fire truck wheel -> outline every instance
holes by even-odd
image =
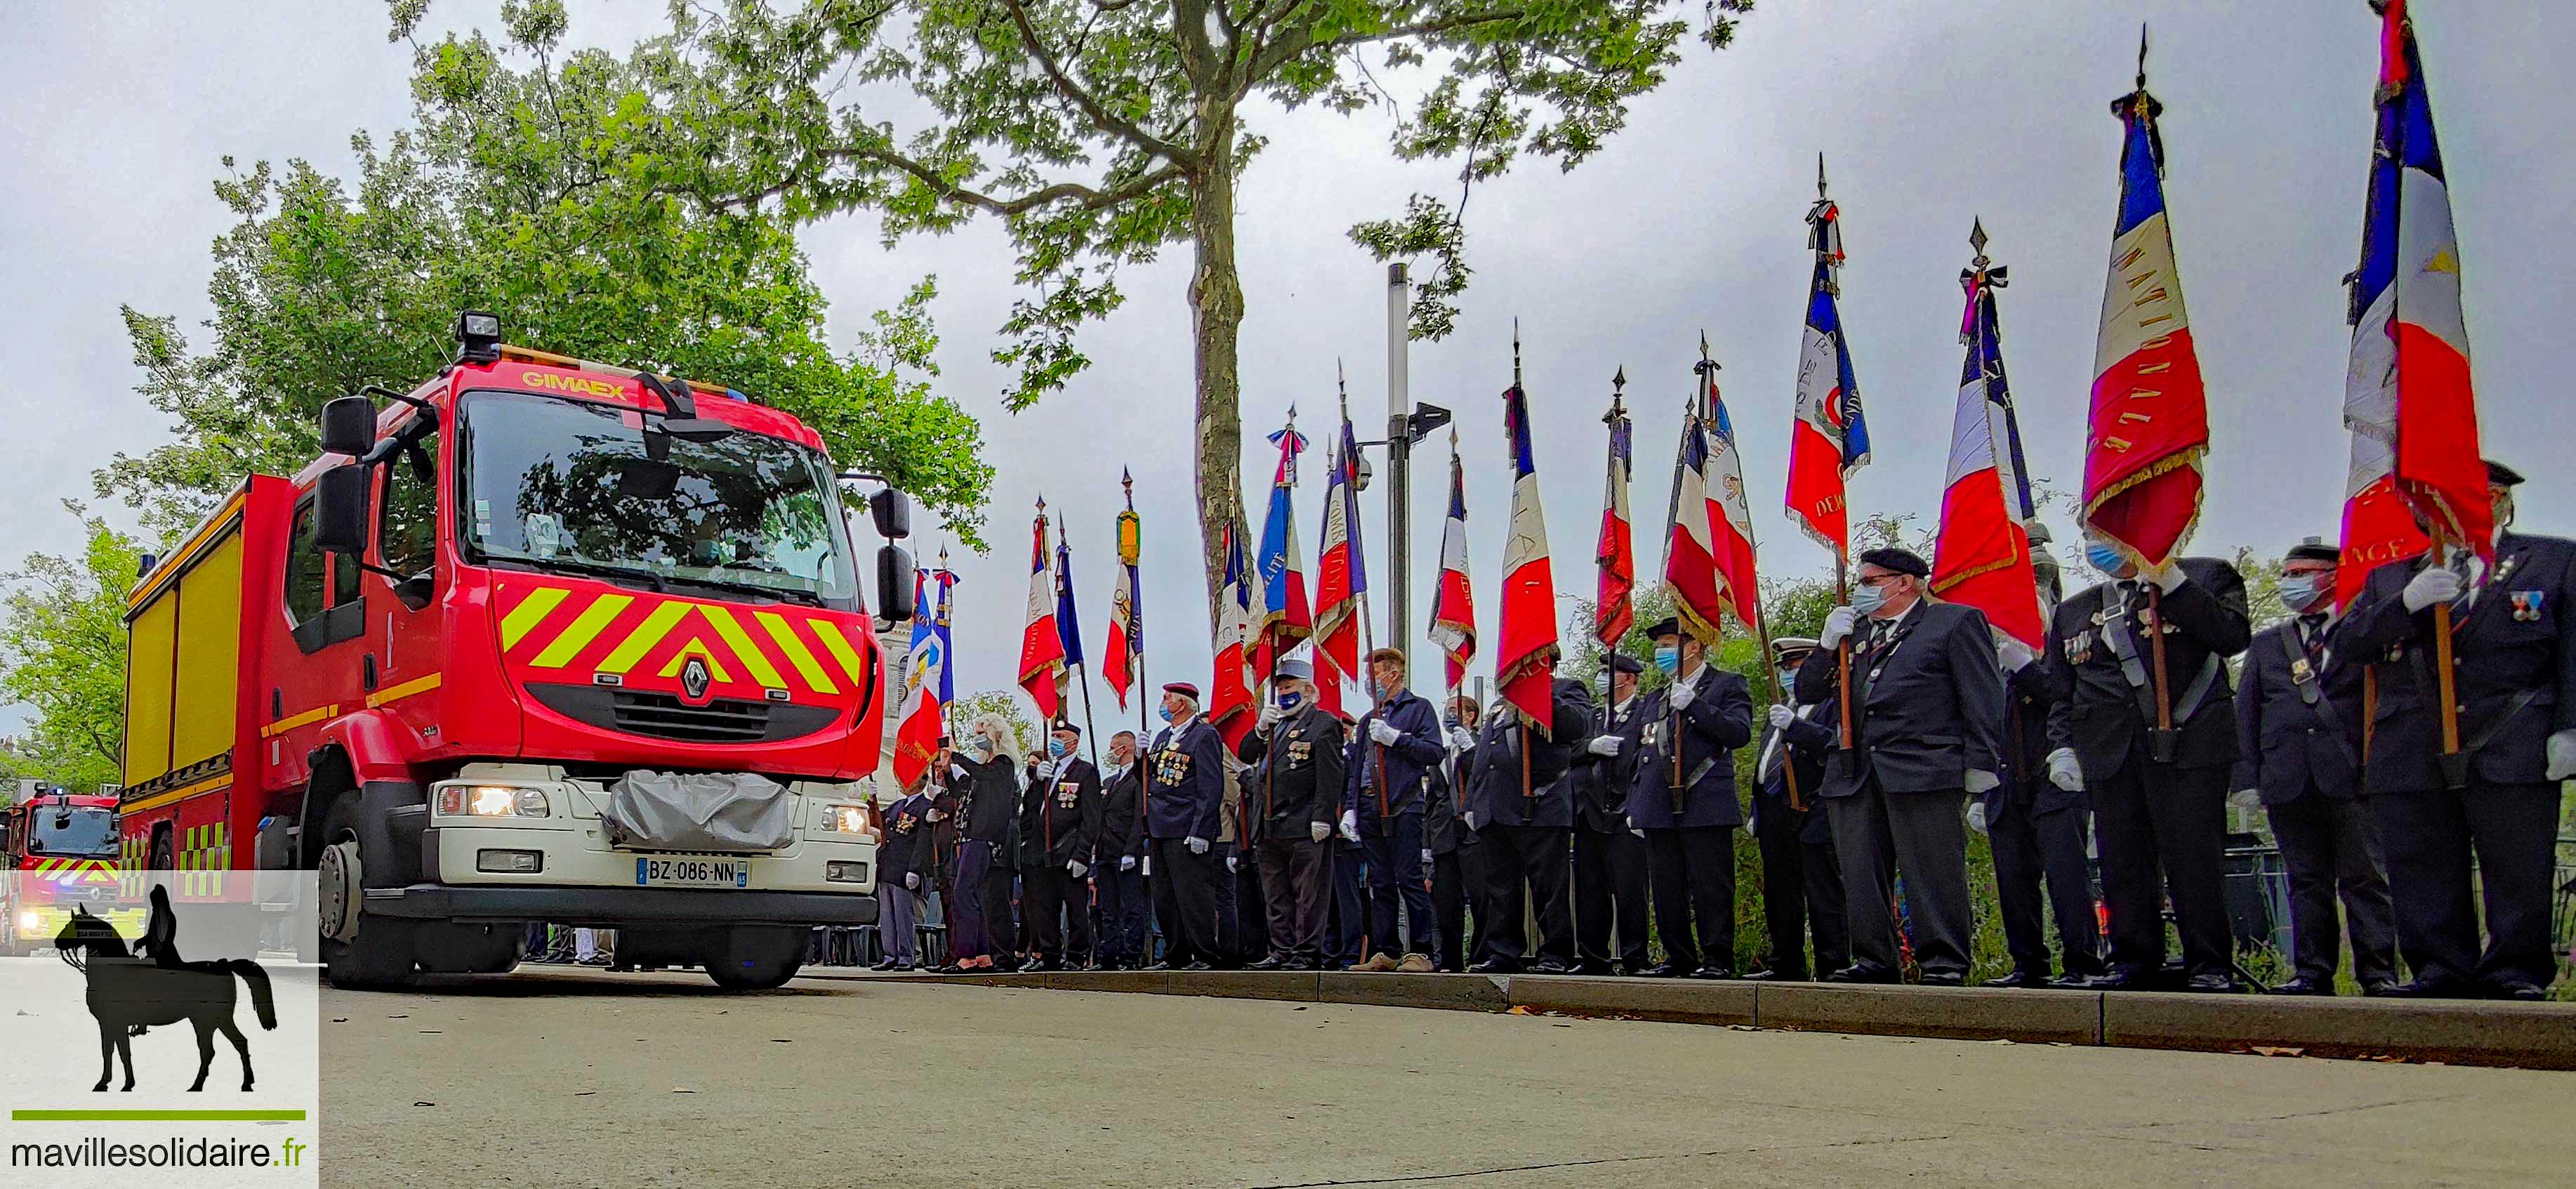
[[[714,948],[705,966],[710,978],[721,988],[734,991],[769,990],[782,986],[798,974],[806,953],[810,930],[802,928],[765,928],[740,926]]]
[[[398,987],[412,982],[415,964],[412,921],[363,914],[363,860],[357,832],[358,795],[349,791],[335,800],[323,819],[324,850],[320,862],[321,954],[327,975],[334,986],[343,989]]]

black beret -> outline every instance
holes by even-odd
[[[2340,551],[2338,546],[2326,543],[2316,536],[2310,536],[2287,550],[2284,560],[2303,560],[2339,563]]]
[[[1682,635],[1682,630],[1677,616],[1668,616],[1646,627],[1645,634],[1650,638]]]
[[[1929,566],[1921,557],[1910,551],[1897,547],[1889,546],[1867,550],[1861,553],[1858,559],[1861,563],[1919,578],[1929,578]]]
[[[1639,675],[1644,669],[1644,663],[1634,656],[1623,653],[1611,653],[1609,659],[1609,664],[1612,671]]]
[[[2511,487],[2523,483],[2525,477],[2511,466],[2495,460],[2484,460],[2490,486],[2501,487]]]

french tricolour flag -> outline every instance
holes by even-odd
[[[1274,477],[1257,563],[1261,588],[1256,640],[1247,644],[1252,651],[1257,680],[1266,682],[1277,660],[1312,632],[1312,621],[1293,515],[1293,490],[1296,480],[1296,457],[1306,447],[1309,439],[1295,430],[1293,407],[1285,428],[1269,436],[1280,449],[1280,459]]]
[[[1122,481],[1128,485],[1127,506],[1118,516],[1116,532],[1120,565],[1112,601],[1108,634],[1103,645],[1103,672],[1122,710],[1127,704],[1128,689],[1134,684],[1143,649],[1141,610],[1139,603],[1140,523],[1132,503],[1132,480],[1122,473]]]
[[[1988,267],[1981,250],[1975,265],[1961,275],[1968,301],[1962,331],[1967,350],[1957,402],[1930,589],[1947,601],[1979,608],[1994,631],[2035,653],[2046,636],[2027,529],[2035,514],[2000,345],[1995,292],[2005,284],[2005,269]]]
[[[1354,428],[1345,417],[1339,439],[1329,451],[1331,463],[1319,547],[1314,628],[1319,663],[1315,670],[1319,701],[1327,711],[1339,711],[1343,681],[1359,677],[1360,597],[1367,588],[1356,503],[1355,461],[1358,456]]]
[[[1727,408],[1711,371],[1706,390],[1709,420],[1708,457],[1704,482],[1716,565],[1724,597],[1742,625],[1757,625],[1761,614],[1751,514],[1743,480],[1740,451]]]
[[[1870,459],[1869,439],[1844,328],[1839,316],[1835,272],[1844,260],[1838,205],[1821,198],[1807,216],[1815,261],[1799,367],[1786,499],[1787,510],[1802,529],[1841,558],[1848,553],[1849,539],[1845,481]]]
[[[2360,262],[2351,283],[2352,342],[2343,419],[2352,433],[2338,600],[2348,603],[2374,566],[2420,553],[2430,544],[2407,511],[2411,503],[2451,538],[2491,551],[2492,516],[2479,442],[2460,292],[2458,251],[2425,80],[2405,0],[2385,4],[2376,133]]]
[[[917,613],[905,659],[902,697],[899,705],[893,772],[898,787],[907,789],[924,773],[935,754],[943,731],[942,704],[939,694],[946,657],[939,633],[929,613]],[[917,572],[915,608],[926,608],[926,572]]]
[[[1059,686],[1065,657],[1056,617],[1057,593],[1055,575],[1048,551],[1048,523],[1041,498],[1033,525],[1032,557],[1018,681],[1034,702],[1042,721],[1050,722],[1060,716]]]
[[[1452,690],[1459,688],[1476,653],[1477,639],[1469,565],[1463,485],[1463,465],[1457,453],[1453,429],[1450,497],[1442,540],[1441,567],[1431,615],[1430,636],[1445,651],[1447,687]]]
[[[1253,647],[1254,603],[1249,586],[1254,579],[1248,570],[1241,540],[1230,525],[1225,532],[1226,565],[1215,625],[1214,667],[1206,709],[1210,723],[1218,728],[1230,747],[1238,746],[1255,721],[1253,687],[1249,653]]]
[[[1500,604],[1500,643],[1496,663],[1496,681],[1502,695],[1523,713],[1524,720],[1544,737],[1552,721],[1550,684],[1559,650],[1551,563],[1538,482],[1534,467],[1526,397],[1517,383],[1504,394],[1507,437],[1514,482],[1509,526],[1503,559]]]
[[[1633,423],[1615,403],[1608,417],[1609,441],[1603,515],[1595,551],[1597,573],[1595,636],[1605,647],[1615,648],[1635,620],[1632,595],[1635,579],[1629,492],[1633,462]]]
[[[1684,419],[1679,485],[1674,521],[1666,549],[1664,580],[1674,599],[1676,615],[1693,636],[1712,648],[1718,644],[1723,602],[1723,581],[1719,572],[1711,523],[1714,506],[1708,496],[1709,436],[1696,408]]]

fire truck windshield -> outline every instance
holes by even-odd
[[[110,808],[90,806],[36,806],[31,813],[29,853],[62,856],[102,857],[115,855],[118,844],[115,814]]]
[[[857,584],[832,471],[818,451],[776,437],[740,430],[713,441],[694,441],[653,429],[651,421],[632,409],[529,394],[486,391],[470,395],[461,412],[459,534],[468,557],[613,578],[630,575],[657,588],[681,582],[840,607],[855,605]]]

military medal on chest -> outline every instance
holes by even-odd
[[[1078,782],[1064,781],[1058,783],[1056,799],[1059,807],[1068,809],[1077,807]]]
[[[2518,622],[2536,622],[2540,620],[2545,606],[2545,590],[2534,589],[2510,592],[2511,618]],[[2511,566],[2514,559],[2508,559],[2498,573],[2499,578],[2504,577],[2505,569]]]
[[[1155,764],[1157,780],[1164,784],[1174,784],[1182,780],[1188,771],[1191,757],[1174,744],[1156,755]]]

